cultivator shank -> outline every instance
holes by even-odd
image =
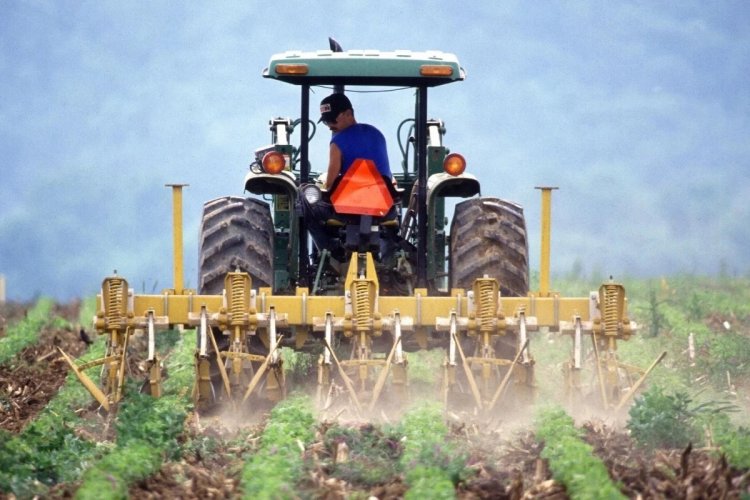
[[[280,339],[277,335],[277,328],[286,326],[285,314],[278,315],[273,307],[266,313],[257,311],[257,296],[249,275],[241,272],[227,273],[219,310],[211,310],[208,302],[204,300],[198,314],[188,313],[188,324],[198,328],[198,348],[196,352],[196,382],[194,397],[198,403],[212,402],[216,398],[212,382],[210,356],[214,355],[221,378],[224,393],[230,401],[240,391],[244,391],[243,401],[248,399],[265,375],[266,396],[276,401],[285,395],[285,384],[282,367],[282,361],[278,351]],[[250,336],[258,336],[268,351],[267,355],[249,353]],[[256,372],[253,368],[253,362],[261,364]]]
[[[457,385],[456,369],[458,362],[456,356],[458,352],[465,376],[478,409],[492,411],[506,388],[514,369],[520,365],[520,369],[515,372],[516,386],[528,398],[533,392],[533,359],[529,353],[527,333],[530,327],[536,330],[536,318],[529,322],[525,314],[525,304],[517,304],[508,316],[504,310],[497,280],[490,278],[481,278],[474,282],[473,290],[467,293],[466,307],[458,311],[466,311],[465,316],[452,309],[449,316],[438,318],[437,331],[447,331],[449,344],[444,370],[443,394],[446,401],[450,390]],[[461,343],[473,348],[473,353],[467,356]],[[506,373],[501,383],[501,372]],[[506,353],[511,353],[509,357],[502,357]]]
[[[155,317],[153,310],[145,310],[140,317],[133,314],[133,295],[126,280],[116,275],[103,280],[100,307],[94,320],[94,326],[99,333],[108,335],[106,351],[105,356],[80,365],[76,364],[68,355],[61,350],[62,355],[71,367],[78,378],[105,410],[120,400],[128,367],[128,350],[131,337],[135,330],[146,330],[148,337],[148,351],[146,360],[149,377],[146,391],[155,396],[161,396],[161,372],[160,361],[155,349],[155,337],[157,330],[163,330],[169,327],[168,317]],[[97,366],[102,366],[101,380],[103,388],[99,388],[84,371]]]
[[[611,282],[602,285],[598,291],[590,294],[591,321],[586,321],[576,314],[571,322],[562,322],[561,331],[573,336],[573,351],[571,360],[564,367],[568,397],[572,401],[583,397],[583,385],[581,379],[581,374],[584,367],[584,335],[590,335],[592,344],[593,364],[597,381],[599,401],[604,409],[618,411],[629,401],[654,367],[666,356],[666,352],[662,353],[647,370],[620,362],[617,356],[617,340],[627,341],[636,330],[638,326],[627,317],[625,290],[622,285]]]

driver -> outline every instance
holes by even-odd
[[[326,181],[326,188],[331,189],[337,179],[347,171],[356,158],[372,159],[381,175],[391,180],[392,176],[389,164],[385,139],[382,133],[372,125],[357,122],[354,113],[350,100],[343,93],[334,93],[323,99],[320,105],[321,117],[319,121],[327,125],[333,134],[330,144],[329,155],[329,162]]]
[[[325,124],[332,132],[329,150],[329,160],[325,186],[329,193],[334,191],[340,179],[356,159],[360,158],[372,160],[380,173],[392,183],[393,179],[389,164],[385,138],[377,128],[371,125],[357,122],[354,115],[354,111],[350,101],[343,93],[334,93],[324,98],[320,104],[321,117],[318,121]],[[326,200],[321,200],[312,205],[300,196],[301,210],[309,232],[318,250],[328,249],[336,260],[344,261],[343,248],[336,248],[328,233],[325,223],[336,214],[331,203]]]

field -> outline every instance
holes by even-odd
[[[255,404],[253,408],[199,413],[193,410],[191,398],[195,337],[191,331],[159,333],[157,348],[164,361],[164,395],[157,399],[139,392],[145,377],[143,338],[134,338],[126,396],[113,413],[102,413],[68,369],[57,348],[84,360],[103,356],[106,341],[91,330],[94,298],[63,305],[43,298],[32,304],[0,305],[3,326],[0,335],[0,497],[9,498],[449,498],[750,498],[750,279],[679,276],[652,280],[624,280],[630,299],[630,313],[641,328],[631,340],[619,344],[618,355],[626,362],[646,368],[663,350],[668,353],[627,411],[615,416],[597,411],[586,397],[571,401],[559,397],[563,392],[562,364],[569,358],[571,339],[548,331],[533,332],[530,345],[536,360],[537,398],[533,406],[507,402],[490,418],[478,418],[467,408],[444,408],[432,397],[442,361],[441,352],[412,353],[410,359],[410,405],[376,412],[368,422],[354,417],[345,404],[321,410],[314,405],[315,361],[284,351],[292,394],[277,405]],[[582,280],[566,279],[555,284],[565,295],[586,293],[597,286]]]

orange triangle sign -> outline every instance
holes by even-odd
[[[384,216],[389,211],[393,204],[393,200],[383,177],[377,169],[372,160],[359,158],[355,160],[342,178],[331,199],[337,213],[361,215]]]

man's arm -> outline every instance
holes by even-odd
[[[329,162],[326,180],[326,189],[330,189],[339,174],[341,170],[342,156],[341,151],[337,145],[331,142],[329,152]]]

